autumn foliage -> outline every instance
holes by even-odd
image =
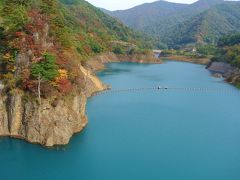
[[[114,40],[124,40],[129,39],[135,42],[134,34],[131,30],[124,26],[113,18],[105,14],[85,1],[79,0],[75,1],[69,0],[0,0],[0,58],[0,64],[1,78],[9,90],[16,88],[21,88],[25,91],[33,93],[38,91],[40,84],[42,93],[47,96],[50,91],[61,95],[71,91],[81,89],[78,87],[84,87],[83,83],[84,75],[79,72],[79,66],[84,65],[87,59],[91,56],[105,52],[111,51],[111,42]],[[55,60],[49,63],[49,58]],[[46,59],[46,54],[49,55]]]

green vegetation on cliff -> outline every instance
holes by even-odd
[[[47,81],[43,81],[42,88],[43,93],[49,93],[53,92],[66,93],[76,87],[83,87],[84,76],[79,72],[79,65],[84,63],[89,57],[97,54],[114,50],[113,42],[121,42],[130,44],[134,44],[134,48],[142,49],[151,47],[153,40],[145,36],[130,29],[114,18],[110,17],[94,6],[83,0],[1,0],[0,5],[0,76],[1,80],[5,83],[6,90],[10,90],[16,87],[21,88],[26,91],[36,93],[39,82],[39,76]]]
[[[232,66],[240,68],[240,34],[236,34],[232,35],[226,36],[220,39],[218,43],[218,49],[215,55],[212,59],[212,61],[226,62],[232,65]]]

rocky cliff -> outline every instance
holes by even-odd
[[[145,47],[143,40],[139,39],[136,33],[126,27],[114,19],[106,15],[85,1],[53,1],[39,0],[17,1],[1,0],[0,3],[0,112],[0,136],[8,136],[25,139],[30,142],[50,146],[61,144],[67,144],[70,138],[73,134],[82,130],[87,125],[87,118],[85,114],[85,107],[87,98],[96,92],[101,91],[107,88],[92,72],[100,67],[104,67],[103,63],[111,61],[100,61],[95,70],[93,67],[87,64],[89,57],[113,50],[112,44],[117,42],[123,46],[134,52],[132,48],[137,48],[132,43],[138,44],[141,48]],[[139,57],[139,55],[130,60],[136,61]],[[127,42],[123,43],[123,40],[130,40],[131,44]],[[96,57],[94,62],[99,62]],[[111,56],[109,59],[114,60]]]
[[[228,82],[235,85],[239,86],[240,82],[240,69],[232,66],[230,64],[223,62],[211,62],[207,67],[208,70],[214,74],[212,75],[219,76],[219,75],[225,78],[227,82]]]
[[[50,100],[50,98],[41,100],[41,103],[37,100],[27,98],[23,91],[17,90],[11,93],[11,95],[0,96],[0,136],[8,136],[17,138],[24,139],[32,143],[38,143],[45,146],[63,145],[68,143],[73,134],[79,132],[86,126],[88,121],[85,112],[85,107],[87,98],[95,92],[104,90],[106,87],[101,82],[98,78],[91,74],[91,72],[80,66],[80,71],[84,74],[86,87],[82,93],[69,98],[68,100],[58,99]]]

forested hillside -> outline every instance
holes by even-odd
[[[199,44],[206,43],[215,44],[218,40],[221,37],[228,34],[239,32],[240,28],[240,2],[226,2],[228,3],[219,4],[199,14],[198,14],[183,22],[170,28],[169,32],[164,32],[162,38],[163,41],[168,43],[169,45],[173,47],[177,45],[181,46],[184,45],[194,43],[201,43]]]
[[[218,49],[215,55],[212,59],[212,61],[225,62],[226,62],[232,65],[233,66],[240,68],[240,34],[235,34],[233,35],[225,36],[221,38],[220,39],[218,43]]]
[[[142,29],[148,32],[154,31],[154,26],[156,26],[156,23],[167,20],[169,16],[171,16],[177,12],[182,12],[180,11],[188,6],[184,4],[171,3],[166,1],[157,1],[153,3],[148,3],[141,5],[135,7],[128,10],[124,10],[114,11],[113,12],[109,11],[105,11],[106,13],[110,13],[111,15],[116,17],[118,18],[126,24],[133,28],[137,29],[142,30]],[[158,29],[164,28],[162,27],[158,27]]]
[[[215,43],[221,36],[240,31],[240,2],[231,2],[220,0],[200,0],[195,3],[189,5],[185,4],[179,4],[162,1],[158,1],[154,3],[147,3],[127,10],[110,12],[105,10],[105,12],[113,16],[118,18],[131,27],[145,32],[156,37],[162,42],[173,48],[180,48],[186,45],[200,43]]]
[[[209,64],[209,69],[214,71],[220,69],[225,75],[227,79],[227,81],[235,85],[239,88],[240,88],[240,34],[232,34],[234,35],[230,35],[222,37],[218,42],[214,56],[211,60],[212,63]],[[229,64],[231,65],[229,69]]]
[[[0,0],[0,64],[1,77],[8,91],[17,87],[27,91],[37,93],[40,81],[42,84],[42,91],[48,93],[52,91],[58,91],[62,93],[70,92],[74,86],[82,86],[81,74],[79,74],[79,64],[84,62],[91,56],[104,52],[113,51],[112,42],[127,42],[135,45],[140,48],[150,47],[152,43],[151,39],[145,38],[145,36],[130,29],[115,19],[107,15],[84,0]]]

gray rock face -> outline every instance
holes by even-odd
[[[234,70],[234,69],[230,64],[223,62],[214,62],[208,67],[208,71],[209,70],[213,73],[221,74],[223,77],[227,77],[231,75],[231,74]]]
[[[25,139],[30,142],[34,143],[38,143],[47,146],[60,145],[67,144],[74,133],[80,132],[87,124],[87,118],[85,112],[86,96],[84,95],[75,96],[71,101],[67,103],[61,100],[58,101],[56,106],[54,108],[51,104],[47,99],[42,99],[41,105],[36,101],[28,100],[24,100],[22,93],[16,92],[15,94],[8,97],[4,97],[0,99],[0,136],[10,136]]]
[[[209,70],[214,74],[217,75],[222,75],[229,83],[237,85],[240,83],[240,69],[233,67],[229,64],[228,63],[220,62],[213,62],[206,68]]]
[[[85,107],[87,98],[97,91],[101,91],[106,88],[98,78],[88,70],[83,67],[79,64],[79,71],[81,71],[85,81],[85,84],[81,93],[82,94],[75,94],[75,97],[64,101],[63,99],[53,103],[51,98],[45,99],[41,99],[41,104],[39,101],[32,99],[27,99],[23,91],[17,90],[13,93],[6,95],[1,95],[2,90],[4,87],[0,80],[0,136],[9,136],[24,139],[32,143],[38,143],[46,146],[63,145],[68,143],[73,134],[81,131],[87,124],[87,118],[85,114]],[[39,57],[35,56],[32,49],[29,49],[26,45],[18,55],[16,59],[16,70],[14,76],[18,77],[22,70],[29,68],[32,61],[36,61]],[[46,22],[43,29],[40,29],[33,34],[34,44],[35,45],[44,52],[50,49],[54,44],[50,41],[49,32],[49,26]],[[26,41],[25,37],[22,39],[23,47]]]
[[[85,114],[85,109],[87,98],[97,91],[101,91],[106,88],[101,82],[98,78],[93,75],[89,71],[82,67],[80,69],[83,73],[85,75],[86,83],[87,84],[84,91],[80,94],[75,96],[70,99],[66,100],[58,100],[54,103],[49,99],[42,99],[41,104],[35,99],[28,99],[24,96],[24,92],[17,90],[11,95],[5,96],[0,95],[0,136],[8,136],[17,138],[24,139],[32,143],[37,143],[46,146],[63,145],[68,144],[70,139],[74,133],[80,132],[87,124],[88,120]]]

